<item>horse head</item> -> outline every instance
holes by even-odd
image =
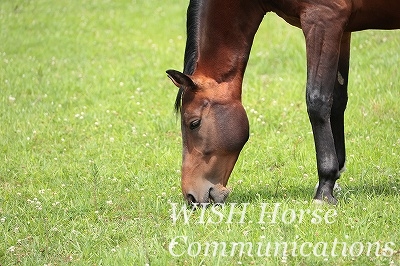
[[[183,143],[181,181],[183,195],[189,203],[223,203],[230,192],[226,187],[228,180],[240,153],[249,136],[249,125],[247,116],[239,96],[228,86],[232,85],[224,82],[219,83],[211,78],[203,76],[189,76],[174,70],[168,70],[167,74],[176,86],[180,88],[181,106],[180,104],[182,143]]]

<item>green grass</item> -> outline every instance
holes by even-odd
[[[165,75],[165,70],[171,68],[182,69],[185,40],[185,12],[187,1],[166,2],[153,0],[145,1],[15,1],[5,0],[0,2],[0,156],[0,265],[283,265],[400,265],[400,231],[399,187],[400,181],[400,110],[398,106],[400,79],[398,74],[399,54],[399,32],[368,31],[353,34],[353,39],[349,91],[350,98],[346,116],[347,170],[340,180],[341,188],[338,207],[322,206],[322,215],[333,209],[337,212],[332,224],[323,221],[315,225],[309,217],[304,222],[259,224],[260,205],[280,203],[282,211],[316,210],[311,203],[316,177],[314,149],[304,101],[305,73],[304,41],[301,31],[289,26],[274,15],[268,15],[257,34],[245,79],[243,99],[251,123],[251,138],[244,148],[229,182],[232,192],[226,204],[237,203],[236,213],[244,207],[240,203],[249,203],[244,224],[240,224],[237,213],[232,223],[197,224],[201,211],[194,212],[188,225],[180,218],[173,224],[171,203],[183,204],[179,177],[181,146],[179,122],[172,111],[176,90]],[[366,244],[379,242],[379,246],[392,242],[393,256],[384,257],[382,248],[369,257],[365,252],[358,256],[281,256],[259,257],[242,254],[211,256],[191,256],[198,246],[204,247],[207,243],[260,242],[332,243],[336,240],[340,242]],[[180,236],[188,237],[185,245],[180,237],[174,252],[185,253],[177,258],[168,251],[173,239]],[[204,216],[218,222],[218,216],[208,209]],[[221,212],[224,218],[229,216],[228,204]],[[316,251],[323,254],[323,245]]]

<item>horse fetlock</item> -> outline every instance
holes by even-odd
[[[328,203],[334,205],[338,204],[337,203],[337,199],[334,197],[333,192],[337,192],[341,191],[341,189],[339,185],[329,180],[327,181],[322,181],[322,183],[320,179],[320,181],[316,186],[316,190],[315,194],[314,201],[319,202],[319,201]]]

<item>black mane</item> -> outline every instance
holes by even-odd
[[[183,73],[188,75],[192,75],[195,70],[198,53],[198,42],[199,20],[199,12],[201,5],[202,1],[198,0],[190,0],[190,2],[187,11],[187,21],[186,25],[187,29],[187,38],[184,57],[184,66]],[[181,107],[181,100],[183,92],[183,88],[181,87],[178,92],[175,103],[175,109],[177,113]]]

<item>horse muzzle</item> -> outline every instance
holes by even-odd
[[[212,203],[224,203],[228,196],[230,192],[231,191],[227,188],[220,184],[215,185],[211,184],[211,186],[207,186],[202,189],[199,191],[188,190],[187,194],[186,192],[183,193],[185,198],[189,204],[193,204]]]

